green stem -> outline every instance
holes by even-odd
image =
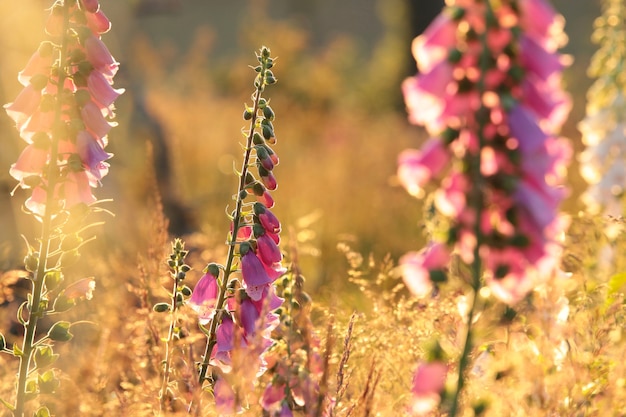
[[[175,326],[177,319],[178,301],[177,303],[178,287],[180,284],[179,275],[180,269],[178,265],[173,269],[174,275],[174,281],[172,293],[171,310],[172,311],[169,329],[165,347],[165,356],[164,360],[165,366],[163,378],[160,393],[160,411],[165,410],[167,389],[169,382],[169,377],[171,369],[171,348],[170,344],[172,340]]]
[[[482,261],[480,255],[480,250],[483,240],[481,225],[481,219],[484,208],[483,191],[485,184],[480,168],[481,164],[481,152],[485,144],[484,128],[489,119],[487,109],[483,105],[478,112],[478,129],[477,133],[478,143],[478,152],[472,156],[470,167],[473,184],[473,191],[471,199],[471,204],[475,211],[474,233],[476,237],[476,243],[473,253],[473,261],[471,266],[472,276],[472,303],[466,317],[467,323],[464,346],[459,361],[456,389],[448,417],[456,417],[460,406],[460,399],[466,382],[465,373],[470,364],[470,357],[473,347],[472,324],[480,309],[478,307],[479,293],[482,286]],[[487,41],[487,34],[490,24],[495,18],[490,0],[485,1],[486,12],[485,16],[486,28],[481,38],[483,47],[480,59],[481,75],[477,85],[478,92],[481,97],[485,90],[485,75],[488,70],[489,60],[491,56]]]
[[[227,263],[224,270],[224,275],[219,290],[219,294],[215,309],[216,313],[211,322],[205,350],[199,374],[199,382],[201,386],[206,379],[211,353],[217,342],[216,332],[218,324],[221,320],[221,315],[226,299],[227,288],[235,257],[235,252],[237,241],[237,236],[240,226],[243,204],[243,192],[246,187],[246,180],[251,153],[259,106],[259,102],[264,88],[264,77],[265,69],[264,66],[258,77],[259,82],[255,92],[254,103],[250,127],[247,138],[244,157],[240,174],[235,211],[233,219],[233,227],[227,257]]]
[[[49,165],[47,174],[48,180],[46,186],[46,201],[45,212],[42,218],[42,229],[40,243],[38,265],[33,278],[33,285],[32,300],[27,309],[28,313],[28,319],[25,325],[25,335],[23,341],[18,374],[18,381],[16,389],[16,396],[14,417],[23,417],[25,410],[27,378],[31,371],[31,365],[32,355],[36,345],[35,338],[38,320],[44,315],[45,311],[41,307],[47,263],[50,251],[52,224],[52,208],[55,201],[55,190],[59,177],[57,162],[59,136],[63,130],[55,126],[52,136]],[[62,104],[62,91],[67,76],[65,71],[64,64],[67,58],[67,38],[66,34],[69,23],[69,3],[63,3],[63,38],[60,53],[60,68],[57,82],[59,92],[57,96],[57,105],[55,111],[55,122],[61,125]]]

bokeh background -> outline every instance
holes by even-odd
[[[357,251],[381,257],[389,253],[393,259],[422,245],[421,204],[409,197],[394,179],[397,154],[406,147],[416,147],[426,138],[423,129],[408,125],[399,86],[403,78],[416,72],[410,52],[411,41],[443,6],[441,0],[233,0],[102,0],[102,7],[114,26],[103,38],[122,66],[115,83],[127,91],[117,102],[119,126],[110,133],[111,170],[97,196],[115,199],[108,207],[117,215],[103,227],[102,249],[136,257],[144,250],[153,211],[159,210],[153,191],[159,190],[171,234],[193,236],[190,244],[204,247],[223,242],[229,222],[224,214],[236,185],[232,164],[239,164],[243,102],[250,102],[253,54],[261,45],[267,45],[278,59],[275,73],[280,82],[267,91],[277,115],[276,126],[278,143],[275,148],[282,161],[275,171],[279,184],[275,211],[286,228],[300,231],[302,269],[309,279],[309,289],[324,294],[350,289],[344,277],[346,261],[336,244],[347,241]],[[44,36],[42,28],[48,1],[0,2],[0,102],[11,102],[21,87],[15,77]],[[35,236],[38,230],[20,208],[26,196],[18,189],[14,198],[8,196],[15,183],[7,173],[24,145],[4,113],[0,117],[0,270],[19,267],[25,249],[18,235]],[[564,51],[574,57],[573,65],[565,72],[565,84],[574,97],[574,107],[563,133],[581,150],[580,136],[574,125],[583,117],[585,92],[590,83],[585,72],[594,49],[590,39],[593,21],[600,11],[599,0],[552,2],[565,17],[570,41]],[[577,198],[583,187],[575,164],[570,171],[572,194],[564,209],[575,213],[579,208]],[[200,257],[198,262],[214,261]]]

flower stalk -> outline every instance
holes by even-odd
[[[19,358],[15,402],[11,405],[3,401],[16,417],[21,417],[27,413],[26,402],[41,393],[52,393],[60,383],[52,370],[36,373],[42,363],[49,365],[59,356],[52,353],[52,343],[71,340],[70,323],[63,321],[53,324],[48,334],[37,339],[37,324],[42,317],[67,310],[75,305],[77,299],[90,299],[95,283],[94,279],[86,278],[60,288],[64,280],[62,269],[78,261],[80,247],[91,239],[84,240],[79,235],[93,225],[82,226],[87,213],[99,210],[94,204],[96,200],[91,191],[108,171],[108,165],[104,161],[112,156],[103,150],[108,141],[106,135],[114,123],[107,121],[113,114],[113,101],[124,91],[111,88],[118,66],[99,36],[110,29],[110,23],[95,0],[57,0],[51,8],[46,27],[50,40],[42,43],[17,78],[24,87],[15,101],[4,106],[8,115],[15,122],[20,135],[28,144],[9,172],[19,183],[18,187],[33,190],[24,207],[42,224],[38,251],[29,245],[25,262],[26,270],[32,273],[32,291],[18,311],[18,319],[24,326],[24,337],[21,347],[14,345],[13,355]],[[55,299],[50,295],[56,289],[60,290]],[[48,409],[40,407],[42,414]]]
[[[272,121],[275,116],[267,101],[262,97],[265,87],[276,82],[272,72],[273,62],[268,48],[263,47],[257,57],[260,65],[254,68],[257,73],[254,83],[255,91],[252,96],[253,105],[244,110],[244,119],[251,121],[248,130],[244,131],[246,139],[241,170],[237,173],[239,177],[235,208],[231,216],[232,226],[228,241],[228,252],[225,266],[210,263],[206,269],[206,279],[217,280],[217,294],[213,294],[213,285],[209,292],[213,295],[207,299],[202,300],[200,295],[191,297],[198,310],[210,299],[210,313],[204,318],[210,320],[209,328],[204,330],[208,338],[199,371],[199,381],[201,385],[207,380],[216,383],[207,376],[214,349],[219,345],[219,326],[227,319],[230,326],[232,310],[242,306],[244,302],[262,302],[269,290],[267,286],[282,272],[279,263],[282,257],[278,252],[277,245],[279,226],[274,230],[267,230],[261,217],[268,217],[271,213],[267,209],[274,204],[267,190],[274,190],[276,185],[272,170],[278,159],[267,143],[275,143]],[[235,317],[245,333],[253,331],[243,323],[249,317],[243,317],[243,313],[238,312]],[[237,258],[241,261],[242,283],[232,279],[232,275],[239,270],[236,265]],[[250,204],[245,201],[250,193],[254,194],[259,202],[255,203],[254,210],[249,210]],[[249,169],[256,164],[261,181],[256,180]],[[246,293],[237,292],[238,285]],[[262,314],[263,306],[255,313]],[[250,225],[250,219],[254,219],[254,223]]]
[[[432,231],[432,242],[421,253],[408,253],[400,261],[405,281],[415,295],[424,296],[447,280],[446,267],[451,253],[457,254],[460,261],[471,267],[468,297],[472,306],[465,312],[466,328],[459,364],[455,391],[449,404],[449,416],[458,414],[473,344],[473,324],[480,311],[480,298],[490,294],[507,304],[515,304],[524,298],[540,280],[554,274],[559,264],[561,249],[554,237],[567,226],[558,213],[558,205],[567,192],[562,185],[571,150],[565,139],[555,137],[571,106],[570,98],[560,89],[560,73],[566,62],[557,52],[562,20],[545,0],[511,0],[496,2],[474,0],[448,5],[423,34],[414,41],[413,50],[420,74],[403,82],[403,88],[411,122],[424,125],[432,136],[420,150],[407,150],[400,154],[398,176],[403,186],[414,196],[421,197],[428,182],[447,173],[433,199],[433,208],[447,220]],[[414,412],[423,413],[438,403],[443,392],[434,392],[417,378],[414,387]]]

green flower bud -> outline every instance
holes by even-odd
[[[51,340],[56,341],[63,342],[71,340],[73,336],[70,332],[71,323],[67,321],[59,321],[52,326],[48,332],[48,336]]]
[[[243,113],[243,119],[247,121],[252,119],[253,113],[251,110],[247,109],[245,109]]]
[[[265,75],[265,82],[267,85],[271,85],[276,83],[277,80],[272,72],[268,70]]]
[[[261,57],[265,59],[266,60],[271,57],[270,56],[271,54],[270,49],[265,46],[264,45],[261,49]]]
[[[3,334],[1,332],[0,335],[0,351],[4,350],[6,347],[6,340]]]
[[[30,272],[34,272],[38,269],[39,259],[39,252],[29,252],[24,259],[25,269]]]
[[[58,313],[67,311],[74,307],[76,305],[76,301],[73,299],[68,298],[70,297],[64,296],[66,295],[62,293],[54,300],[53,310]]]
[[[263,114],[265,118],[271,121],[275,119],[275,114],[270,106],[267,106],[263,108]]]
[[[220,271],[220,267],[215,263],[209,263],[206,268],[206,272],[210,274],[214,277],[217,278],[219,275]]]
[[[171,311],[170,310],[170,305],[167,303],[160,302],[162,303],[158,303],[153,306],[153,310],[158,313],[167,312]]]
[[[46,273],[44,277],[46,289],[50,291],[51,291],[57,288],[59,284],[63,281],[63,276],[60,270],[51,270]]]
[[[191,296],[192,292],[192,290],[186,285],[182,287],[181,290],[180,290],[183,295],[183,296],[187,297]]]
[[[269,141],[270,139],[271,141],[274,137],[274,133],[273,126],[267,124],[263,124],[262,127],[262,133],[264,138]]]
[[[258,104],[259,109],[264,109],[267,105],[268,102],[267,101],[265,98],[260,98]]]
[[[41,406],[36,412],[34,416],[35,417],[51,417],[51,414],[48,408],[44,406]]]
[[[253,144],[257,145],[261,145],[265,143],[265,141],[261,135],[257,132],[255,132],[253,136]]]
[[[429,273],[430,280],[435,283],[443,283],[447,281],[447,276],[444,270],[430,270]]]

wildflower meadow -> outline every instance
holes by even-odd
[[[0,413],[8,417],[91,416],[261,416],[265,417],[432,416],[626,416],[626,245],[624,213],[626,178],[626,6],[622,0],[455,0],[435,1],[383,0],[287,3],[267,0],[204,3],[179,0],[26,0],[0,3],[0,95],[5,107],[0,123]]]

